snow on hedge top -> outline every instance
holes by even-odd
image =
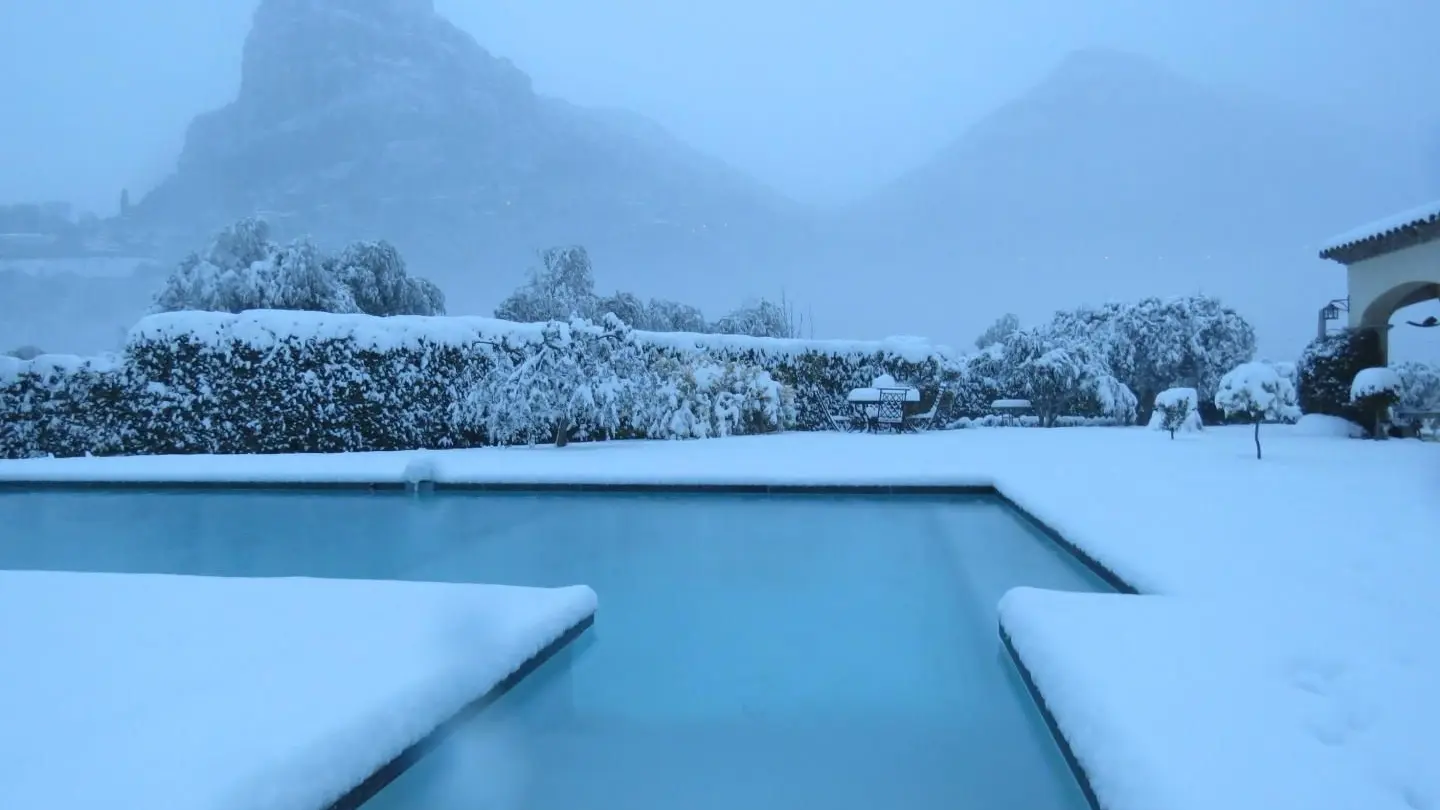
[[[416,346],[423,342],[451,346],[469,346],[478,341],[540,342],[545,323],[520,323],[484,317],[404,316],[378,317],[365,315],[286,310],[255,310],[237,313],[181,311],[147,315],[129,331],[128,342],[170,341],[183,338],[217,346],[236,342],[262,349],[271,347],[281,340],[350,340],[362,348],[379,351]],[[948,348],[910,337],[898,337],[875,341],[760,338],[742,335],[635,332],[636,340],[647,345],[689,352],[712,350],[750,351],[769,356],[793,356],[809,352],[833,355],[867,355],[882,353],[915,363],[954,356]]]
[[[118,366],[118,360],[114,355],[108,354],[92,357],[61,354],[42,354],[30,360],[23,360],[7,355],[0,355],[0,386],[11,385],[24,374],[31,373],[47,376],[53,374],[73,374],[82,370],[88,370],[99,373],[115,370]]]
[[[511,334],[518,338],[539,340],[543,324],[515,324],[494,319],[415,316],[382,317],[293,310],[253,310],[236,314],[219,312],[180,311],[150,315],[138,322],[128,333],[127,344],[187,339],[215,347],[232,343],[238,343],[260,349],[270,348],[286,339],[309,340],[348,340],[364,350],[385,351],[417,346],[423,342],[453,346],[468,346],[492,336]]]
[[[1352,383],[1350,395],[1353,402],[1364,398],[1379,394],[1391,394],[1398,397],[1404,387],[1399,376],[1393,369],[1386,367],[1374,367],[1361,370],[1356,376]]]
[[[1333,237],[1321,245],[1321,254],[1373,238],[1382,236],[1405,227],[1440,221],[1440,200],[1436,200],[1366,224]]]

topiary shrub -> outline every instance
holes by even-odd
[[[1398,374],[1392,369],[1385,367],[1374,367],[1361,370],[1355,377],[1350,390],[1351,402],[1367,420],[1364,424],[1368,425],[1375,439],[1388,438],[1384,427],[1391,407],[1399,402],[1403,384]]]
[[[1163,391],[1155,397],[1154,406],[1148,425],[1149,429],[1168,431],[1172,440],[1177,432],[1199,432],[1203,427],[1198,407],[1200,399],[1195,388],[1172,388]]]
[[[1340,417],[1361,424],[1367,424],[1365,417],[1351,401],[1350,388],[1356,376],[1362,369],[1384,365],[1379,334],[1372,328],[1334,333],[1313,341],[1304,351],[1297,367],[1298,403],[1303,414],[1320,414]]]

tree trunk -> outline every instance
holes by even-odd
[[[561,419],[556,423],[555,434],[555,447],[565,447],[568,443],[569,424],[567,419]]]
[[[1259,434],[1261,421],[1261,418],[1257,418],[1255,422],[1254,439],[1257,455],[1257,460],[1262,458],[1262,453]]]

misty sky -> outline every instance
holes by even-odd
[[[510,57],[534,78],[537,89],[578,103],[626,107],[656,118],[685,140],[806,201],[829,202],[857,195],[922,161],[971,122],[1040,78],[1068,50],[1097,44],[1156,56],[1191,76],[1331,108],[1338,114],[1410,131],[1438,124],[1440,115],[1415,103],[1417,77],[1434,74],[1440,5],[1427,0],[1206,0],[1200,3],[1159,0],[1013,0],[1005,4],[932,0],[893,0],[887,4],[812,0],[727,0],[723,2],[656,0],[437,0],[437,8],[497,54]],[[142,191],[169,170],[190,116],[228,101],[238,85],[240,47],[256,0],[49,0],[33,3],[9,0],[0,4],[0,151],[0,200],[61,198],[107,214],[125,184]]]

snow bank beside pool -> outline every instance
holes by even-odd
[[[1208,600],[1062,593],[1018,588],[1001,600],[1001,622],[1106,810],[1412,810],[1435,807],[1440,798],[1440,772],[1433,767],[1433,731],[1440,723],[1431,677],[1440,667],[1433,645],[1413,646],[1392,643],[1398,637],[1423,638],[1428,620],[1418,615],[1409,627],[1334,625],[1330,615],[1304,621],[1282,609],[1269,613]]]
[[[535,589],[503,586],[303,579],[250,579],[0,571],[0,782],[0,808],[155,810],[318,810],[348,791],[593,613],[597,600],[589,588]]]

